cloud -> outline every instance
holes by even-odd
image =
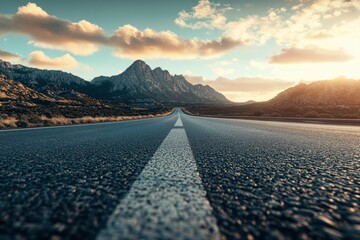
[[[224,54],[226,51],[242,45],[242,41],[237,41],[230,38],[221,38],[218,40],[200,40],[198,39],[184,40],[180,38],[174,33],[169,31],[157,32],[151,29],[146,29],[142,31],[130,25],[125,25],[117,30],[111,38],[111,45],[115,47],[117,56],[135,59],[138,58],[178,58],[176,59],[185,58],[192,58],[201,57],[205,58],[217,56]]]
[[[34,51],[30,54],[30,58],[29,63],[34,66],[42,68],[61,69],[70,69],[75,68],[80,66],[79,62],[75,59],[69,54],[66,54],[60,57],[52,58],[46,55],[44,52],[40,51]]]
[[[43,17],[48,17],[49,15],[43,10],[35,4],[33,3],[29,3],[25,6],[19,7],[18,10],[17,14],[20,15],[33,15]]]
[[[222,37],[217,40],[183,39],[172,32],[168,31],[157,32],[149,28],[142,31],[130,25],[125,25],[119,28],[111,35],[106,35],[102,28],[86,20],[82,20],[74,23],[67,20],[63,20],[49,14],[34,3],[29,3],[25,6],[20,7],[15,15],[0,15],[0,34],[15,33],[23,34],[32,37],[30,43],[38,47],[68,51],[77,55],[89,55],[95,53],[102,46],[113,48],[117,56],[134,59],[137,58],[172,58],[185,59],[201,57],[207,58],[219,56],[227,51],[243,44],[241,41],[232,39],[231,37]],[[207,10],[198,9],[196,15],[199,17],[205,16]]]
[[[269,61],[269,63],[274,64],[287,64],[308,63],[318,63],[339,62],[343,62],[348,61],[353,58],[346,53],[343,49],[331,50],[313,47],[303,48],[304,49],[296,48],[288,48],[282,49],[281,53],[277,55],[272,56]]]
[[[185,28],[195,29],[206,28],[213,29],[211,28],[222,29],[226,26],[227,19],[224,14],[227,11],[233,9],[227,5],[217,4],[212,3],[208,0],[199,0],[198,4],[192,8],[192,12],[180,11],[178,14],[178,18],[175,19],[175,23],[179,26]]]
[[[0,59],[7,61],[16,61],[21,60],[21,57],[19,55],[15,54],[5,51],[4,51],[0,49]]]
[[[282,29],[283,22],[282,22],[280,17],[284,10],[282,8],[278,9],[270,9],[265,16],[251,15],[240,19],[236,21],[231,21],[226,24],[224,35],[237,39],[241,40],[249,45],[262,45],[266,43],[270,39],[277,36],[279,29]]]
[[[75,54],[84,55],[88,55],[97,51],[99,47],[97,43],[106,41],[103,31],[100,27],[85,20],[82,20],[76,23],[65,20],[58,19],[57,17],[48,15],[45,11],[33,3],[29,3],[25,6],[20,7],[15,15],[8,16],[6,15],[0,15],[0,33],[3,34],[12,32],[24,34],[30,36],[32,39],[31,43],[37,46],[47,48],[63,50],[69,51]]]
[[[224,36],[232,37],[234,39],[238,39],[249,45],[262,45],[273,39],[280,45],[292,46],[296,46],[300,47],[306,45],[313,44],[317,44],[321,45],[319,40],[337,37],[337,34],[334,34],[334,30],[339,27],[348,25],[354,20],[360,18],[360,1],[349,0],[317,0],[313,1],[304,1],[300,4],[289,8],[272,8],[262,15],[249,15],[241,18],[226,22],[224,29]],[[349,31],[356,32],[351,29],[349,27]],[[343,45],[343,41],[339,44]]]

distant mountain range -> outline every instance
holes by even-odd
[[[190,112],[197,114],[208,115],[239,116],[273,117],[328,118],[347,118],[356,119],[360,118],[360,80],[354,80],[342,78],[337,78],[339,79],[318,81],[307,84],[303,83],[285,90],[269,101],[253,103],[244,105],[236,105],[219,107],[203,106],[198,106],[189,108]]]
[[[102,76],[94,78],[91,83],[69,73],[60,71],[44,70],[11,64],[0,60],[0,106],[5,112],[11,109],[16,113],[13,106],[37,106],[39,110],[44,105],[53,105],[52,111],[71,106],[73,116],[79,108],[86,109],[86,115],[96,111],[91,109],[103,109],[104,115],[115,114],[111,109],[124,107],[118,111],[132,111],[128,106],[129,104],[140,105],[155,105],[164,103],[177,104],[193,104],[193,112],[208,115],[283,117],[309,117],[332,118],[360,118],[360,80],[352,80],[343,78],[313,82],[308,84],[301,84],[287,89],[269,101],[252,103],[252,101],[240,104],[232,104],[221,94],[210,87],[199,84],[192,85],[181,75],[172,75],[167,71],[160,68],[151,69],[144,61],[137,60],[121,74],[109,77]],[[22,111],[31,111],[22,107]],[[60,105],[64,107],[56,108]]]
[[[216,92],[213,88],[199,84],[195,85],[191,84],[181,75],[172,76],[168,71],[157,68],[153,70],[144,62],[140,60],[136,61],[121,74],[109,77],[100,76],[89,82],[79,77],[61,71],[47,70],[26,67],[22,65],[12,65],[11,63],[0,60],[0,74],[2,74],[7,78],[21,83],[27,87],[32,89],[47,96],[57,98],[61,97],[84,102],[90,101],[105,100],[113,102],[128,103],[230,103],[221,93]]]

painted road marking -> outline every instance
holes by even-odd
[[[108,221],[106,228],[99,233],[97,240],[112,239],[214,239],[220,239],[220,235],[216,220],[212,214],[212,209],[209,202],[206,197],[206,193],[202,185],[201,181],[185,130],[179,127],[182,123],[178,114],[178,119],[175,125],[132,186],[126,197],[121,201]]]
[[[179,116],[174,126],[175,127],[183,127],[183,124],[180,117]]]

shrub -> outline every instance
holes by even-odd
[[[22,128],[27,128],[29,125],[27,122],[19,120],[19,121],[16,122],[16,126]]]
[[[9,127],[12,128],[17,127],[16,124],[17,119],[13,117],[9,117],[5,119],[1,119],[0,121],[5,127]]]

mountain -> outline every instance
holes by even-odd
[[[279,93],[276,97],[269,101],[272,104],[280,106],[342,106],[347,106],[360,105],[360,81],[342,78],[331,80],[326,80],[314,82],[307,84],[303,83]]]
[[[279,117],[320,118],[339,118],[360,119],[360,80],[354,80],[342,78],[331,80],[326,80],[318,81],[307,84],[303,83],[285,90],[269,101],[263,102],[259,102],[240,106],[236,105],[219,107],[193,107],[188,109],[189,111],[197,114],[208,115],[244,116]]]
[[[190,83],[181,75],[172,76],[168,71],[157,68],[153,70],[144,62],[140,60],[136,61],[121,74],[115,76],[109,77],[102,76],[94,78],[90,83],[79,77],[61,71],[36,69],[17,64],[13,65],[11,63],[0,60],[0,73],[10,79],[20,82],[26,86],[46,95],[53,97],[64,97],[79,101],[94,101],[94,99],[104,100],[121,103],[152,103],[156,102],[179,103],[225,103],[229,102],[224,96],[208,86],[204,86],[200,84],[194,85]]]
[[[194,85],[190,83],[181,75],[176,75],[172,76],[169,72],[158,67],[153,70],[144,62],[140,60],[137,60],[121,74],[109,77],[102,76],[93,79],[91,83],[101,89],[101,97],[104,97],[110,100],[130,102],[174,102],[197,103],[225,103],[229,102],[223,95],[217,92],[212,88],[208,86],[204,86],[200,84]]]

